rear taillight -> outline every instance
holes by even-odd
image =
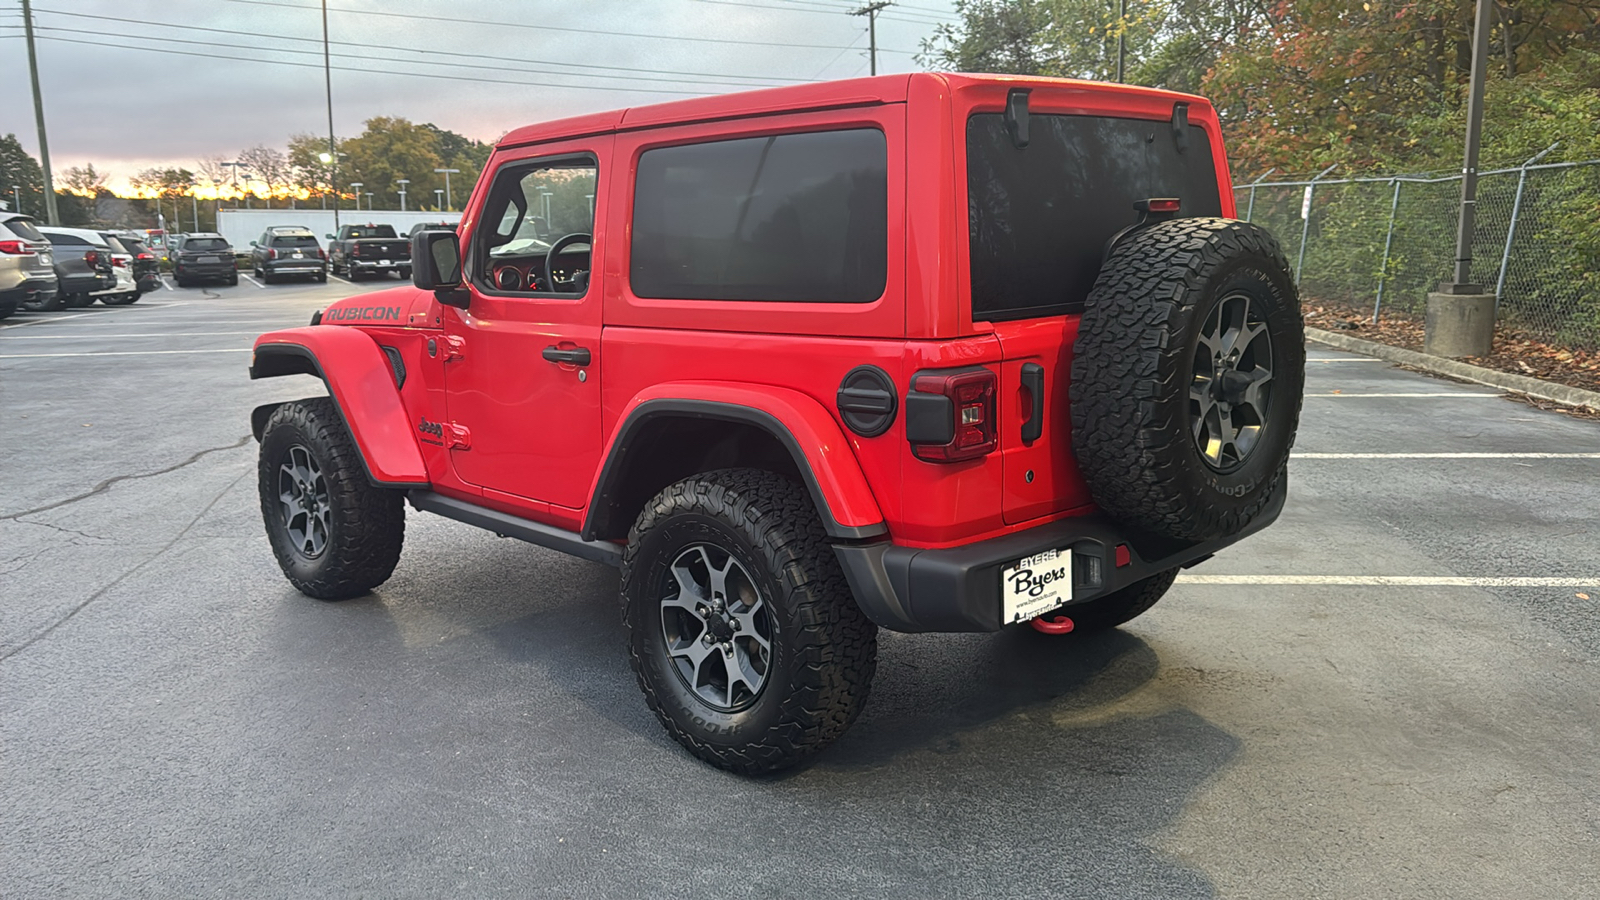
[[[130,260],[120,258],[113,256],[112,263],[114,267],[125,267],[129,264]]]
[[[85,263],[91,266],[97,266],[99,263],[99,257],[98,252],[94,250],[86,251],[83,258]]]
[[[30,244],[25,241],[15,240],[5,240],[0,242],[0,253],[14,255],[31,254],[35,252]]]
[[[139,254],[137,258],[144,261],[153,260],[156,258],[152,253],[146,251]]]
[[[267,258],[274,260],[277,258],[278,254],[277,250],[274,247],[268,250]]]
[[[326,259],[326,255],[325,251],[320,248],[317,251],[318,259]]]
[[[906,409],[907,435],[916,458],[931,462],[956,462],[981,457],[995,450],[998,445],[996,413],[997,378],[993,372],[983,366],[920,374],[914,378]]]

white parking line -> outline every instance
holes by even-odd
[[[1570,453],[1548,452],[1417,452],[1411,453],[1309,452],[1293,452],[1292,457],[1298,459],[1600,459],[1600,452],[1576,452]]]
[[[260,289],[265,289],[265,285],[258,281],[250,274],[241,272],[239,276],[253,284]]]
[[[1600,576],[1588,578],[1550,577],[1491,577],[1316,575],[1211,575],[1183,573],[1177,577],[1177,583],[1207,585],[1277,585],[1281,586],[1304,585],[1439,587],[1600,587]]]
[[[164,275],[161,279],[163,287],[167,290],[176,291],[176,286],[169,280]]]
[[[1423,392],[1363,393],[1322,392],[1318,393],[1307,393],[1302,396],[1326,398],[1332,397],[1343,398],[1497,398],[1504,395],[1497,393],[1460,392]]]
[[[168,355],[240,352],[250,352],[253,348],[226,348],[222,349],[163,350],[141,351],[102,351],[63,353],[19,354],[0,354],[0,359],[45,358],[119,356]]]
[[[73,315],[57,316],[44,318],[5,325],[2,330],[6,330],[32,326],[70,319],[78,318],[90,315],[94,315],[97,313],[78,313]]]
[[[29,340],[82,340],[96,338],[157,338],[213,336],[251,336],[261,334],[259,330],[254,331],[200,332],[124,333],[120,334],[88,333],[79,333],[60,335],[7,335],[0,331],[0,339]]]
[[[333,279],[349,285],[355,286],[355,282],[351,281],[343,276],[336,275],[330,272],[329,277]]]
[[[1382,360],[1374,358],[1356,357],[1323,358],[1313,357],[1307,357],[1307,362],[1336,363],[1373,363],[1384,362]]]

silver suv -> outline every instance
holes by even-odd
[[[10,316],[23,302],[35,307],[53,304],[58,292],[58,283],[51,245],[42,233],[38,231],[32,218],[15,212],[0,212],[0,319]]]

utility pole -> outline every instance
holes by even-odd
[[[1126,0],[1119,0],[1116,73],[1115,80],[1118,84],[1124,82],[1125,59],[1126,5]]]
[[[1474,30],[1462,186],[1453,280],[1439,284],[1437,291],[1428,295],[1425,324],[1424,353],[1448,357],[1484,356],[1492,350],[1497,297],[1483,285],[1470,282],[1475,221],[1479,152],[1480,148],[1492,0],[1477,0]]]
[[[892,4],[892,0],[877,0],[849,13],[854,16],[867,16],[869,23],[869,36],[870,74],[874,76],[877,74],[875,24],[877,14]]]
[[[332,167],[329,184],[335,187],[338,183],[338,154],[334,130],[333,109],[331,95],[331,71],[329,41],[328,12],[326,0],[322,0],[321,9],[324,52],[325,86],[328,118],[329,140],[328,162]],[[336,233],[339,226],[339,205],[336,197],[334,209],[334,224]]]
[[[47,223],[53,225],[60,225],[47,141],[44,110],[38,72],[30,0],[21,0],[31,81],[43,175]]]

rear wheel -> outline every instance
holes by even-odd
[[[404,509],[400,492],[374,487],[368,479],[363,462],[331,399],[320,398],[286,403],[274,411],[263,430],[258,468],[258,486],[264,523],[274,553],[287,579],[301,592],[317,599],[338,600],[360,595],[385,582],[398,563],[404,537]]]
[[[703,474],[667,487],[646,506],[630,533],[621,586],[630,660],[649,705],[668,732],[691,753],[718,767],[746,775],[789,768],[822,749],[843,733],[864,706],[875,667],[876,629],[855,604],[806,490],[774,473],[736,468]]]
[[[1074,626],[1073,634],[1083,634],[1106,630],[1124,624],[1152,608],[1172,586],[1180,569],[1174,568],[1146,578],[1112,593],[1088,602],[1063,608],[1058,612],[1071,618]]]
[[[239,280],[238,272],[235,271],[230,273],[227,277],[226,283],[231,286],[237,285]]]

